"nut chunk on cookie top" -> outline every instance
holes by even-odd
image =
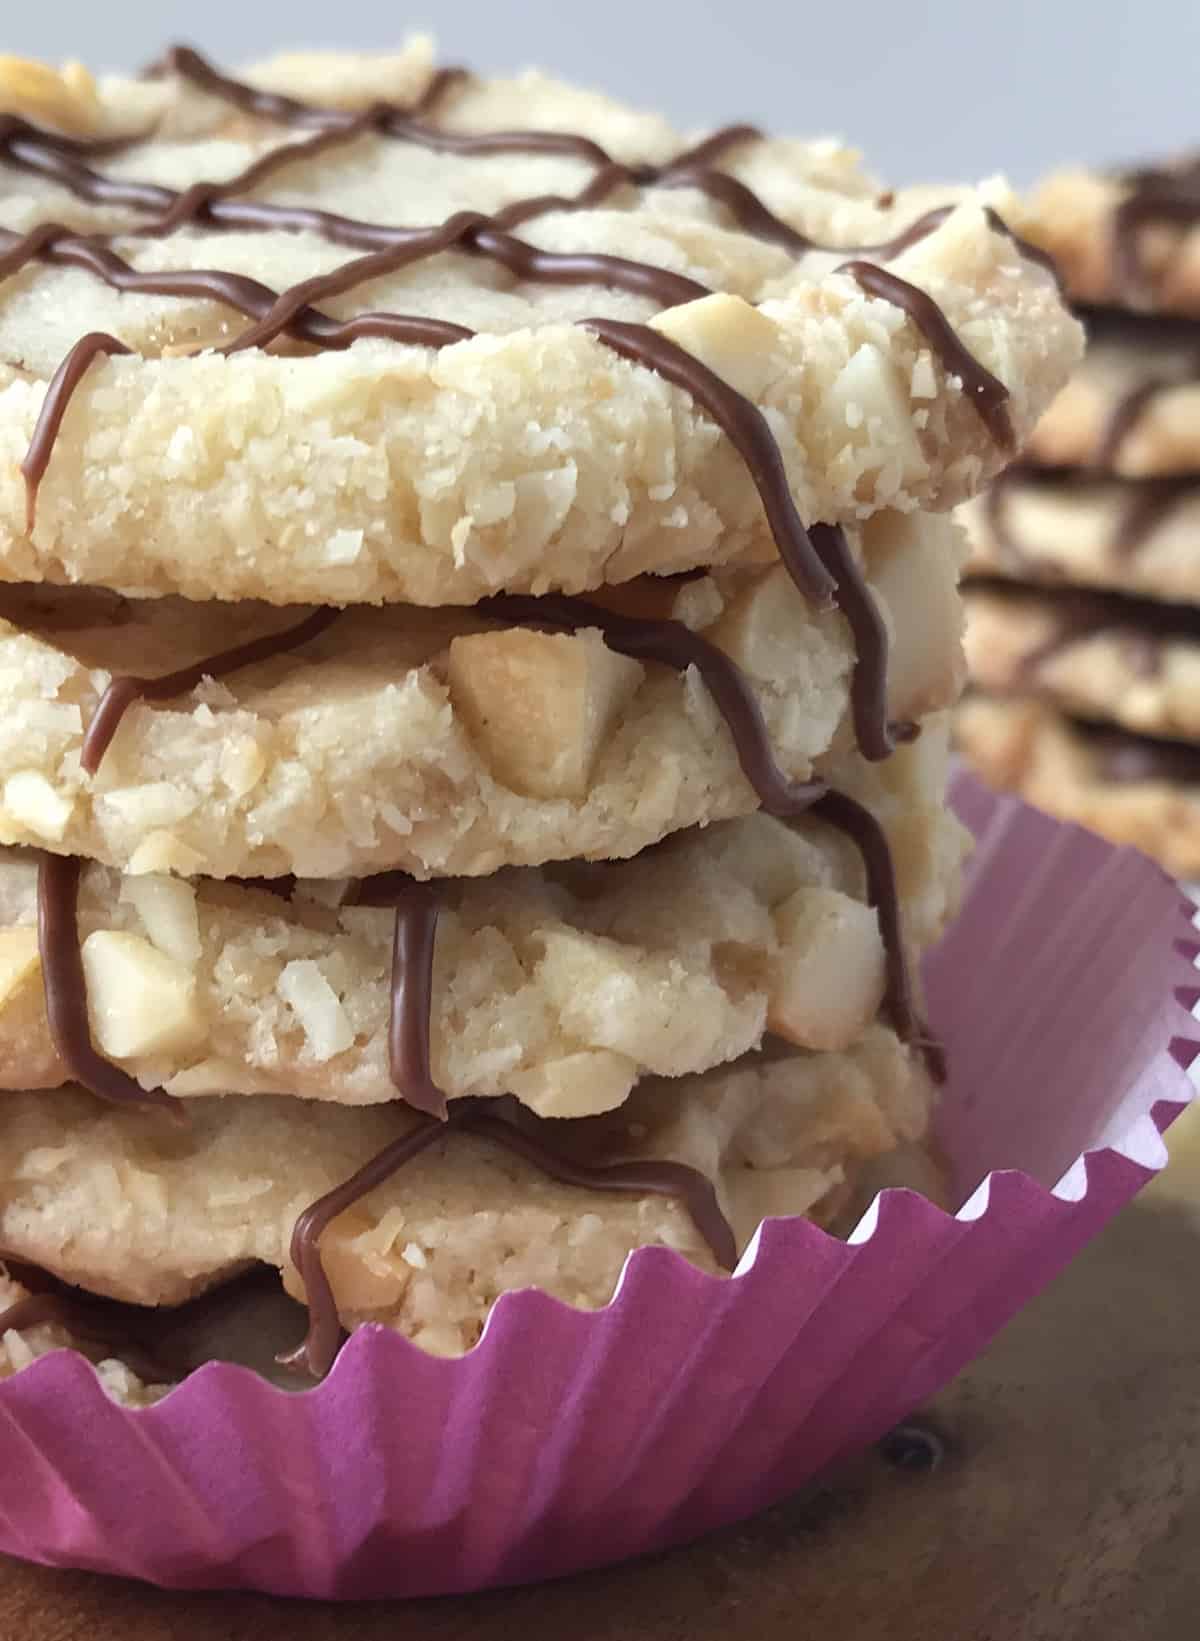
[[[828,596],[835,579],[806,548],[805,524],[857,520],[880,508],[946,507],[979,487],[1027,433],[1077,356],[1078,334],[1041,259],[1007,230],[1003,189],[882,195],[843,150],[732,127],[690,143],[660,121],[537,76],[501,83],[433,69],[423,45],[392,59],[284,60],[232,81],[187,50],[170,52],[153,79],[92,83],[74,71],[0,79],[0,573],[12,580],[69,579],[131,592],[295,602],[469,603],[492,591],[563,591],[757,556],[770,533],[815,594]]]

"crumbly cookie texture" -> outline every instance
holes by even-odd
[[[353,1112],[269,1097],[194,1102],[181,1129],[145,1113],[104,1106],[79,1090],[13,1094],[0,1099],[0,1235],[6,1248],[85,1288],[143,1304],[176,1304],[252,1261],[277,1266],[297,1298],[304,1292],[287,1251],[300,1212],[414,1125],[414,1115],[397,1105]],[[560,1184],[485,1139],[453,1131],[331,1225],[320,1246],[345,1325],[374,1320],[405,1331],[427,1350],[454,1355],[475,1343],[493,1301],[506,1290],[535,1286],[571,1304],[595,1308],[610,1299],[628,1252],[646,1244],[666,1245],[709,1271],[714,1259],[682,1206],[671,1198],[605,1194]],[[541,1123],[512,1111],[557,1150],[585,1162],[666,1158],[690,1164],[713,1179],[741,1250],[764,1216],[807,1213],[823,1222],[839,1210],[866,1162],[924,1135],[934,1095],[924,1065],[883,1026],[874,1027],[849,1052],[760,1059],[681,1083],[644,1082],[618,1115],[567,1124]]]
[[[884,990],[884,949],[855,846],[817,821],[794,830],[759,814],[679,836],[631,861],[521,869],[443,884],[434,971],[432,1026],[433,1075],[450,1096],[511,1094],[543,1114],[574,1117],[617,1106],[642,1074],[677,1076],[729,1061],[757,1045],[766,1029],[806,1046],[835,1050],[856,1041],[876,1015]],[[150,875],[133,879],[93,866],[82,879],[80,930],[93,1037],[99,1048],[149,1086],[164,1084],[173,1095],[277,1092],[356,1105],[395,1100],[387,1047],[394,914],[388,907],[336,903],[350,887],[302,881],[289,901],[256,887]],[[909,939],[916,951],[933,939],[955,894],[962,830],[941,809],[944,737],[935,729],[881,772],[863,775],[892,834]],[[47,1024],[36,928],[36,859],[8,850],[0,864],[0,1087],[56,1086],[67,1077]]]
[[[980,695],[969,697],[959,710],[956,729],[963,751],[991,783],[1015,790],[1030,802],[1060,818],[1082,824],[1120,844],[1131,845],[1156,858],[1173,875],[1186,878],[1200,877],[1200,783],[1159,778],[1113,781],[1092,739],[1046,703],[1028,699],[1009,700]],[[1135,757],[1142,743],[1130,741],[1129,749]]]
[[[350,609],[301,649],[201,686],[172,704],[133,704],[94,778],[79,765],[84,731],[114,674],[160,675],[302,620],[307,609],[123,599],[87,589],[0,588],[0,841],[85,856],[128,871],[217,876],[349,876],[396,868],[417,875],[476,875],[552,859],[625,857],[683,827],[747,813],[758,803],[700,675],[632,661],[607,649],[595,629],[572,636],[509,628],[462,610]],[[723,649],[747,674],[764,714],[775,754],[788,775],[801,781],[844,732],[855,645],[842,615],[812,609],[776,564],[677,583],[649,577],[607,596],[627,610],[684,621]],[[961,614],[955,583],[964,544],[952,520],[890,513],[873,519],[860,531],[866,572],[890,630],[889,705],[893,720],[917,719],[954,701],[962,683]]]
[[[1132,289],[1114,256],[1114,230],[1118,211],[1136,192],[1130,180],[1079,169],[1066,169],[1047,177],[1018,208],[1017,220],[1021,233],[1053,255],[1072,298],[1081,303],[1134,307],[1195,317],[1200,315],[1200,210],[1182,219],[1168,210],[1149,214],[1136,235],[1135,252],[1137,274]],[[1196,174],[1194,163],[1190,168],[1190,191],[1195,194]]]
[[[1082,593],[1052,594],[996,584],[970,584],[966,589],[968,614],[967,653],[973,682],[988,693],[1031,693],[1082,717],[1115,723],[1136,734],[1200,741],[1200,613],[1179,612],[1173,629],[1169,610],[1117,598],[1091,598]]]
[[[40,1357],[65,1348],[80,1350],[91,1357],[106,1391],[113,1400],[128,1406],[146,1406],[161,1398],[169,1386],[148,1384],[123,1361],[101,1351],[91,1342],[71,1333],[69,1328],[57,1322],[19,1329],[8,1329],[0,1334],[0,1381],[9,1378]],[[7,1274],[0,1258],[0,1317],[29,1295],[28,1290]]]
[[[1024,453],[1032,460],[1051,467],[1101,467],[1124,478],[1138,478],[1200,471],[1200,344],[1193,329],[1178,324],[1099,318],[1091,325],[1084,360],[1033,431]],[[1154,388],[1115,442],[1109,436],[1122,406],[1153,383]]]
[[[1148,486],[1083,475],[1014,474],[1004,479],[993,497],[978,499],[959,509],[958,516],[968,535],[971,571],[1051,584],[1063,582],[1133,594],[1178,604],[1200,603],[1200,565],[1195,546],[1200,533],[1200,488],[1182,484],[1168,499],[1163,495],[1155,518],[1146,517],[1146,509],[1157,500]]]
[[[737,561],[761,544],[762,507],[744,465],[705,411],[651,370],[620,357],[575,322],[595,315],[652,323],[762,407],[781,450],[795,502],[806,520],[860,519],[881,508],[945,507],[978,489],[1006,459],[963,389],[906,313],[835,270],[842,253],[794,254],[736,228],[727,210],[694,188],[619,189],[593,210],[550,212],[521,224],[517,235],[542,251],[618,255],[690,278],[714,293],[661,312],[653,299],[595,285],[522,281],[483,255],[439,254],[317,304],[339,319],[384,310],[449,320],[479,333],[438,351],[371,338],[314,357],[302,346],[218,356],[247,321],[207,298],[113,291],[88,270],[40,260],[4,281],[0,302],[0,573],[12,580],[74,581],[148,593],[280,601],[466,603],[497,589],[579,591],[642,573]],[[962,202],[936,230],[888,262],[888,270],[930,294],[973,356],[1006,385],[1016,435],[1025,436],[1080,354],[1080,336],[1048,273],[988,222],[986,207],[1012,208],[1012,195],[997,183],[978,191],[950,190],[933,203]],[[364,216],[394,226],[436,225],[461,208],[491,213],[530,196],[579,194],[597,168],[575,157],[446,154],[374,135],[286,167],[253,191],[255,200]],[[342,266],[357,253],[315,234],[192,226],[162,238],[120,237],[154,217],[125,206],[92,207],[33,170],[0,167],[0,224],[19,234],[44,221],[118,234],[112,248],[142,275],[215,268],[277,291]],[[100,98],[118,121],[139,108],[156,135],[95,167],[111,177],[174,189],[230,176],[296,134],[255,120],[169,76],[153,85],[102,87]],[[928,190],[883,204],[849,157],[829,145],[743,141],[719,162],[797,229],[851,248],[892,238],[930,205]],[[450,87],[429,119],[452,130],[577,129],[631,162],[664,161],[686,145],[662,123],[536,76],[512,83],[467,80]],[[49,463],[31,536],[19,470],[52,372],[84,331],[114,333],[134,355],[96,361],[75,393]],[[411,98],[431,82],[427,50],[393,63],[308,61],[314,97],[344,73],[340,103],[366,108],[384,82]]]

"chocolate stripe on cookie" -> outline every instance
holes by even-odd
[[[285,145],[285,153],[257,158],[242,174],[219,185],[199,184],[181,194],[151,186],[113,183],[78,165],[79,144],[65,146],[18,122],[0,132],[0,158],[37,170],[86,197],[161,211],[150,232],[169,232],[186,222],[221,219],[227,196],[261,181],[276,166],[314,152],[313,143],[373,132],[463,153],[573,153],[601,168],[576,203],[594,204],[621,182],[698,186],[726,202],[746,230],[788,245],[795,252],[815,245],[780,222],[752,192],[709,166],[732,145],[759,138],[755,127],[731,126],[688,150],[667,167],[619,167],[599,145],[574,134],[535,132],[463,134],[441,132],[416,120],[411,112],[380,104],[356,116],[256,90],[222,74],[189,48],[174,48],[163,65],[254,116],[316,130],[309,144]],[[455,245],[498,259],[525,278],[591,280],[652,295],[669,305],[704,294],[702,287],[649,265],[613,258],[544,253],[506,236],[502,228],[530,218],[532,205],[556,209],[561,202],[550,196],[543,201],[519,203],[490,221],[465,212],[430,230],[394,230],[311,212],[285,223],[264,214],[273,208],[254,204],[236,220],[238,226],[302,226],[343,238],[365,232],[376,247],[382,235],[399,260],[386,268],[364,259],[358,278],[366,279]],[[875,295],[898,303],[924,334],[948,372],[957,376],[991,432],[1004,443],[1007,420],[993,403],[999,384],[973,360],[930,297],[904,282],[869,274]],[[946,212],[931,211],[889,242],[865,248],[886,258],[902,253],[939,226]],[[9,245],[10,270],[23,248],[30,258],[51,252],[44,235],[40,244],[29,235],[24,245]],[[458,75],[442,73],[426,95],[423,113]],[[254,329],[240,345],[264,345],[270,331]],[[284,293],[278,300],[289,312],[295,305],[295,293]],[[373,327],[349,334],[393,334]],[[210,287],[204,292],[218,301],[226,298]],[[993,225],[1007,233],[1001,220],[989,212]],[[328,336],[315,340],[334,345]]]
[[[1145,228],[1158,225],[1172,226],[1186,230],[1200,224],[1200,157],[1174,168],[1148,168],[1128,173],[1123,178],[1132,190],[1113,210],[1111,228],[1111,265],[1116,286],[1124,300],[1136,306],[1148,299],[1147,278],[1141,255],[1141,235]]]
[[[52,1037],[70,1076],[101,1099],[122,1104],[136,1103],[168,1110],[178,1119],[183,1109],[161,1089],[148,1090],[97,1051],[92,1042],[88,1013],[87,993],[77,921],[77,903],[82,862],[74,858],[41,853],[38,874],[38,934],[46,1009]]]
[[[1016,575],[1041,587],[1061,579],[1054,569],[1040,562],[1036,545],[1022,542],[1011,528],[1008,503],[1014,494],[1023,488],[1054,490],[1069,486],[1068,475],[1019,463],[1011,465],[996,478],[983,496],[984,517],[995,551]],[[1175,509],[1200,494],[1200,480],[1194,475],[1120,481],[1122,488],[1128,495],[1128,505],[1121,513],[1103,550],[1117,560],[1132,558],[1145,547]]]
[[[845,833],[859,850],[866,871],[869,904],[877,910],[886,953],[888,982],[884,1006],[900,1038],[911,1044],[922,1032],[914,1007],[903,943],[899,899],[890,851],[885,834],[868,810],[847,796],[830,790],[824,782],[791,783],[776,761],[762,712],[743,672],[725,653],[680,622],[650,620],[614,613],[584,599],[560,597],[535,598],[521,595],[498,595],[480,602],[480,612],[527,624],[570,631],[585,627],[597,627],[608,646],[635,659],[657,661],[681,672],[695,665],[731,734],[741,767],[766,812],[778,819],[793,822],[805,816],[818,819]]]
[[[601,1192],[674,1197],[680,1201],[720,1267],[731,1271],[736,1263],[736,1242],[711,1181],[696,1169],[680,1162],[647,1160],[588,1165],[555,1150],[540,1138],[482,1110],[483,1101],[457,1100],[445,1124],[432,1118],[388,1146],[345,1181],[312,1204],[298,1217],[291,1238],[291,1258],[304,1282],[310,1321],[306,1338],[296,1350],[279,1358],[282,1365],[301,1367],[320,1378],[331,1368],[343,1338],[337,1305],[320,1256],[320,1238],[332,1220],[396,1174],[405,1165],[451,1131],[467,1133],[511,1151],[561,1183]]]
[[[1034,589],[1038,605],[1049,613],[1055,626],[1052,634],[1028,651],[1017,663],[1019,680],[1014,687],[1023,690],[1044,664],[1076,643],[1103,634],[1122,638],[1130,670],[1143,677],[1154,677],[1162,667],[1161,643],[1177,640],[1200,645],[1200,608],[1167,604],[1126,594],[1070,587],[1038,587]],[[968,596],[976,590],[989,598],[1020,605],[1026,597],[1026,587],[1003,580],[976,576],[967,585]]]
[[[160,677],[115,676],[105,690],[86,728],[81,753],[80,763],[86,772],[95,775],[129,706],[136,700],[166,701],[190,691],[207,678],[221,678],[236,671],[295,650],[327,630],[342,612],[333,608],[316,611],[297,624],[274,634],[266,635]]]

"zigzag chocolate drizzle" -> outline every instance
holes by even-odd
[[[887,959],[888,986],[883,1005],[901,1039],[911,1043],[921,1036],[904,952],[899,903],[889,848],[881,826],[864,806],[820,781],[790,782],[775,758],[762,711],[744,673],[722,650],[678,621],[649,620],[612,612],[585,599],[561,596],[499,595],[480,601],[479,612],[516,623],[567,631],[596,627],[609,647],[634,659],[655,661],[681,671],[695,665],[731,734],[741,767],[766,813],[784,821],[815,817],[843,832],[859,849],[867,876],[867,902],[877,910]],[[833,526],[816,526],[813,533],[833,531]]]
[[[321,1260],[320,1239],[330,1222],[435,1142],[446,1125],[484,1136],[521,1154],[557,1179],[595,1189],[646,1191],[680,1196],[719,1264],[732,1269],[736,1248],[710,1182],[690,1167],[672,1162],[641,1162],[588,1169],[558,1156],[504,1120],[483,1114],[484,1102],[464,1098],[448,1107],[430,1072],[429,975],[432,967],[437,905],[430,888],[397,873],[363,882],[358,902],[397,904],[389,1038],[393,1076],[402,1097],[430,1116],[424,1124],[390,1145],[346,1181],[305,1210],[292,1232],[292,1258],[305,1283],[311,1323],[304,1343],[282,1361],[320,1376],[329,1370],[343,1338],[337,1306]],[[902,934],[899,899],[887,836],[867,807],[819,782],[790,782],[776,761],[758,702],[742,670],[722,651],[678,621],[647,620],[613,612],[580,598],[498,595],[480,602],[479,612],[509,622],[565,631],[594,626],[616,652],[683,670],[695,665],[731,732],[742,768],[767,813],[790,823],[808,815],[840,831],[858,847],[866,874],[868,903],[877,910],[888,966],[884,1006],[902,1040],[920,1046],[937,1081],[944,1075],[938,1044],[927,1042],[914,1008]]]
[[[322,348],[344,347],[368,334],[436,348],[471,338],[470,330],[444,321],[381,312],[339,322],[314,306],[316,301],[448,249],[496,259],[524,279],[604,284],[673,305],[708,294],[705,287],[655,266],[602,255],[545,252],[514,238],[508,229],[545,211],[593,206],[621,186],[692,186],[721,202],[744,229],[797,253],[820,247],[783,223],[745,186],[710,164],[734,144],[758,138],[753,127],[728,127],[662,167],[622,167],[589,138],[554,132],[456,133],[436,130],[421,119],[455,82],[459,71],[442,71],[413,110],[376,106],[359,114],[323,109],[245,86],[218,73],[194,53],[178,47],[166,65],[251,115],[311,130],[313,137],[266,154],[224,184],[199,183],[181,192],[105,178],[82,163],[84,155],[114,150],[51,138],[11,119],[0,124],[0,160],[49,176],[83,198],[157,213],[141,233],[165,235],[189,222],[211,226],[307,229],[370,253],[334,272],[277,294],[259,282],[217,270],[142,274],[120,258],[101,235],[78,235],[46,223],[23,237],[5,235],[0,278],[37,259],[78,265],[118,289],[205,297],[244,312],[254,323],[222,351],[261,347],[285,333]],[[332,1361],[340,1332],[333,1297],[320,1265],[318,1238],[331,1218],[439,1137],[446,1123],[506,1145],[569,1184],[681,1196],[720,1263],[733,1264],[733,1241],[709,1181],[679,1163],[637,1163],[592,1170],[563,1158],[465,1100],[449,1112],[429,1066],[429,1007],[437,902],[428,886],[390,882],[386,891],[396,903],[390,1055],[396,1087],[428,1120],[306,1211],[295,1228],[292,1253],[309,1289],[312,1322],[303,1355],[320,1372]],[[231,198],[282,167],[370,133],[460,154],[541,153],[573,155],[597,166],[597,173],[574,200],[551,196],[512,204],[491,218],[464,211],[429,229],[399,229]],[[774,759],[756,699],[735,663],[680,624],[619,617],[581,600],[501,598],[483,602],[494,613],[563,627],[598,626],[615,649],[676,667],[697,665],[731,729],[743,768],[768,812],[791,822],[805,813],[845,832],[859,848],[887,952],[887,1007],[902,1037],[919,1038],[899,925],[899,904],[886,837],[869,810],[818,783],[789,783]],[[599,318],[584,322],[601,343],[687,391],[733,441],[753,478],[787,569],[803,592],[821,605],[838,598],[860,650],[853,690],[854,716],[864,756],[882,758],[894,747],[885,716],[886,633],[840,532],[826,525],[806,531],[797,514],[778,447],[758,409],[698,361],[650,327]],[[45,856],[40,875],[43,957],[52,1030],[73,1075],[103,1097],[170,1104],[160,1090],[148,1093],[92,1049],[75,916],[79,863]],[[1001,444],[1010,432],[1003,387],[969,354],[929,295],[872,264],[853,259],[845,268],[864,290],[904,309]],[[178,694],[215,669],[227,672],[316,636],[310,623],[160,679],[115,679],[88,730],[85,761],[95,768],[131,699]],[[71,395],[95,357],[130,351],[115,337],[94,332],[76,344],[51,382],[24,466],[31,512]],[[872,252],[884,258],[898,255],[941,224],[947,209],[930,213]],[[383,893],[381,880],[367,880],[364,895]]]
[[[674,1197],[680,1201],[721,1268],[731,1271],[736,1263],[736,1242],[711,1181],[699,1171],[681,1162],[652,1159],[596,1165],[583,1164],[555,1150],[538,1137],[482,1110],[487,1101],[457,1100],[445,1123],[430,1117],[372,1158],[350,1178],[312,1204],[298,1218],[291,1237],[291,1258],[304,1282],[310,1319],[306,1338],[296,1350],[280,1357],[281,1364],[305,1369],[320,1378],[330,1369],[343,1340],[337,1305],[320,1257],[319,1242],[326,1228],[340,1214],[395,1175],[404,1166],[452,1130],[474,1135],[516,1154],[560,1183],[603,1192]]]
[[[199,184],[183,192],[105,180],[76,162],[83,145],[48,139],[20,122],[0,129],[0,158],[39,171],[85,197],[161,211],[147,232],[168,232],[186,221],[225,222],[230,225],[306,227],[335,238],[394,252],[400,260],[382,265],[363,258],[358,277],[364,280],[453,246],[496,258],[525,278],[591,280],[654,295],[670,304],[705,294],[703,287],[648,265],[599,256],[556,256],[511,240],[502,229],[563,203],[554,197],[515,204],[491,219],[463,212],[431,230],[389,229],[309,210],[284,222],[274,207],[244,204],[228,215],[229,195],[259,182],[275,168],[338,140],[350,140],[368,131],[459,153],[567,153],[594,163],[600,170],[575,203],[593,204],[622,182],[702,187],[725,202],[745,228],[799,251],[815,245],[783,223],[745,186],[712,169],[710,162],[733,144],[757,138],[755,127],[731,126],[690,149],[667,167],[621,167],[591,139],[557,132],[449,133],[423,123],[415,114],[427,111],[460,76],[443,71],[414,112],[380,104],[355,116],[257,90],[221,74],[191,49],[180,47],[168,53],[164,66],[256,117],[315,130],[315,139],[261,156],[239,176],[219,185]],[[988,426],[1003,437],[1004,424],[994,404],[998,384],[962,346],[932,299],[905,281],[874,280],[874,292],[901,306],[923,333],[949,373],[956,375]],[[305,336],[321,345],[344,345],[364,334],[436,346],[468,337],[464,328],[430,333],[428,320],[415,327],[400,316],[371,315],[330,335]],[[946,211],[933,211],[876,250],[885,257],[899,254],[940,225]],[[52,254],[52,236],[36,233],[9,246],[7,271],[34,257]],[[63,392],[57,420],[40,429],[43,461],[28,460],[31,470],[44,469],[70,393]],[[264,345],[271,333],[267,327],[249,333],[240,346]],[[223,302],[229,293],[209,283],[201,294]],[[118,288],[174,292],[156,284],[120,284]],[[281,311],[295,308],[293,293],[282,293]],[[247,312],[243,284],[233,302]],[[177,294],[196,294],[196,287],[177,286]],[[72,391],[83,371],[71,371]],[[859,268],[853,274],[867,288]]]

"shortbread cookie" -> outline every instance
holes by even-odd
[[[1200,610],[1074,590],[1035,590],[995,582],[970,584],[967,589],[968,624],[967,651],[973,683],[989,693],[1037,695],[1069,713],[1118,725],[1137,734],[1200,742]]]
[[[992,208],[1012,205],[1005,190],[948,192],[949,213],[927,211],[928,193],[883,205],[828,145],[767,144],[742,129],[682,159],[665,126],[545,81],[513,86],[441,79],[419,122],[379,113],[371,88],[394,71],[367,63],[348,73],[345,96],[364,116],[348,137],[311,109],[300,116],[321,142],[263,176],[263,161],[296,138],[287,122],[248,115],[243,89],[221,81],[197,103],[195,58],[177,53],[157,86],[111,90],[114,112],[131,96],[147,113],[147,136],[114,158],[23,129],[0,145],[0,217],[12,230],[0,302],[0,573],[12,580],[76,581],[131,592],[315,602],[468,603],[497,590],[576,592],[642,573],[729,562],[761,550],[765,498],[781,543],[804,521],[861,518],[883,507],[947,506],[980,487],[1028,432],[1077,359],[1081,340],[1046,267],[1016,244]],[[34,438],[52,375],[86,332],[118,339],[71,357],[84,373]],[[98,218],[74,196],[102,193],[111,242],[53,234],[47,221],[94,229]],[[510,129],[513,121],[535,133],[489,154],[445,131]],[[433,86],[426,56],[395,83]],[[641,169],[613,168],[590,132]],[[804,253],[809,239],[827,234],[841,250]],[[283,314],[274,298],[314,279]],[[38,504],[30,533],[22,462]],[[346,264],[383,246],[382,256],[347,275]],[[311,86],[318,97],[331,72],[316,64]],[[562,210],[586,187],[591,208]],[[740,455],[714,418],[739,431]]]
[[[990,782],[1017,790],[1029,801],[1060,818],[1085,825],[1121,844],[1132,845],[1157,858],[1171,874],[1186,878],[1200,877],[1200,748],[1179,742],[1154,740],[1064,717],[1043,702],[979,696],[970,696],[959,710],[957,730],[964,751]]]
[[[832,1049],[852,1044],[876,1015],[887,985],[885,934],[876,911],[866,905],[862,859],[854,843],[815,819],[792,829],[761,814],[675,837],[632,861],[521,869],[441,884],[432,987],[433,1079],[450,1096],[512,1094],[546,1115],[577,1116],[617,1106],[642,1074],[677,1076],[730,1060],[756,1046],[767,1028],[799,1044]],[[309,1099],[365,1104],[399,1097],[388,1059],[396,901],[405,901],[405,885],[299,883],[288,898],[251,885],[121,875],[91,866],[79,893],[79,927],[93,1043],[147,1086],[177,1095],[285,1092]],[[913,956],[934,938],[954,895],[962,831],[941,808],[942,735],[938,729],[868,777],[883,823],[890,828],[904,929]],[[48,1024],[36,921],[38,857],[15,849],[0,857],[0,1087],[56,1086],[69,1075]]]
[[[1080,170],[1061,171],[1047,178],[1017,210],[1021,231],[1054,257],[1070,293],[1077,301],[1200,317],[1200,163],[1192,156],[1171,164],[1109,175]]]
[[[107,1352],[121,1349],[119,1340],[98,1341],[72,1329],[68,1318],[58,1316],[56,1307],[44,1307],[36,1303],[38,1297],[5,1273],[4,1259],[0,1256],[0,1378],[8,1378],[40,1357],[62,1348],[75,1348],[93,1359],[106,1392],[116,1401],[128,1406],[146,1406],[159,1399],[168,1387],[162,1384],[147,1384],[126,1362]]]
[[[93,775],[80,766],[85,733],[113,676],[161,676],[268,634],[303,634],[323,624],[311,609],[122,598],[90,589],[0,588],[0,840],[85,856],[132,872],[171,871],[192,875],[337,877],[397,868],[419,875],[475,875],[556,858],[625,858],[679,828],[748,812],[759,802],[740,767],[735,742],[694,668],[683,674],[607,650],[595,627],[571,635],[538,632],[462,610],[349,609],[307,641],[166,703],[132,702]],[[744,671],[763,712],[776,758],[789,776],[803,781],[834,742],[847,715],[856,645],[840,613],[815,611],[776,565],[679,582],[645,578],[614,594],[621,607],[698,628]],[[890,630],[888,716],[913,721],[954,701],[962,684],[961,612],[955,586],[962,536],[947,518],[892,514],[871,519],[862,531],[868,574]]]
[[[1005,474],[989,493],[960,509],[958,517],[968,533],[971,571],[1042,584],[1068,583],[1137,595],[1177,604],[1200,604],[1200,559],[1195,548],[1200,536],[1200,484],[1194,479],[1124,482],[1082,475],[1044,474],[1022,467]]]
[[[1034,430],[1025,451],[1029,458],[1045,465],[1090,467],[1132,479],[1200,471],[1200,330],[1194,324],[1095,313],[1089,317],[1086,358]]]
[[[296,1220],[311,1204],[424,1121],[400,1105],[353,1112],[267,1097],[193,1102],[186,1125],[177,1129],[154,1115],[105,1106],[80,1090],[13,1094],[0,1098],[0,1237],[5,1248],[83,1287],[140,1304],[175,1304],[254,1261],[281,1268],[291,1292],[304,1294],[288,1248]],[[452,1128],[329,1226],[319,1246],[343,1323],[380,1321],[401,1329],[427,1349],[453,1355],[473,1344],[495,1298],[508,1289],[536,1286],[573,1304],[594,1307],[609,1300],[629,1250],[648,1243],[673,1247],[707,1270],[719,1269],[713,1252],[679,1198],[568,1187],[489,1138]],[[755,1059],[697,1080],[643,1083],[618,1115],[556,1124],[501,1108],[536,1143],[583,1166],[670,1159],[711,1180],[739,1251],[764,1216],[807,1213],[823,1221],[836,1214],[865,1162],[924,1135],[934,1094],[922,1059],[876,1025],[850,1052]]]

